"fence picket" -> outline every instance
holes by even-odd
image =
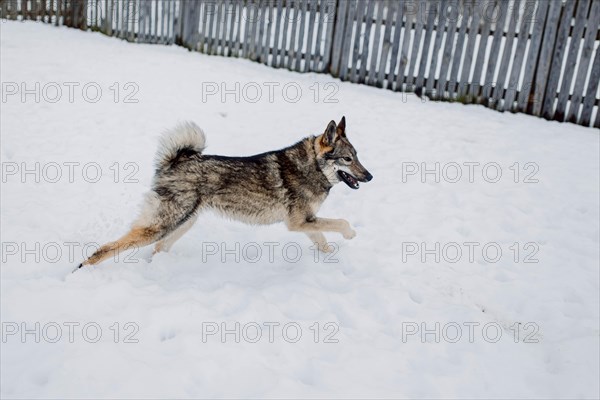
[[[421,57],[419,65],[418,75],[416,81],[415,92],[420,95],[425,79],[425,72],[427,68],[427,63],[429,56],[429,50],[431,42],[435,20],[437,13],[439,2],[436,0],[428,0],[425,6],[430,3],[430,6],[436,5],[436,11],[432,12],[431,8],[427,11],[428,17],[426,27],[426,31],[421,52]]]
[[[292,8],[291,6],[290,9],[291,12],[293,7],[293,14],[292,27],[289,45],[288,48],[288,53],[287,68],[292,71],[292,66],[294,62],[297,49],[295,43],[298,18],[300,7],[299,0],[293,0]]]
[[[409,67],[407,74],[407,86],[406,90],[410,92],[415,90],[416,79],[415,73],[419,73],[415,69],[417,64],[418,52],[421,46],[421,39],[423,28],[423,16],[419,14],[422,7],[417,6],[415,29],[412,48],[411,53],[411,57]],[[401,86],[397,82],[395,90],[402,90]],[[408,28],[408,19],[405,28],[405,35]]]
[[[366,83],[365,77],[367,70],[367,63],[369,55],[370,49],[369,42],[370,44],[370,36],[372,24],[374,9],[375,2],[368,2],[367,11],[365,15],[365,30],[361,54],[360,68],[358,82],[362,83]]]
[[[339,77],[340,73],[341,55],[342,48],[343,44],[344,35],[347,16],[347,8],[348,2],[343,1],[338,3],[337,3],[335,16],[336,26],[335,34],[333,38],[332,56],[331,63],[331,74],[335,77]]]
[[[513,43],[515,38],[517,23],[519,19],[520,4],[521,0],[514,0],[513,7],[512,6],[513,12],[509,24],[508,30],[506,33],[506,40],[499,68],[499,71],[494,90],[492,104],[495,104],[495,108],[499,110],[501,109],[501,100],[505,91],[506,81],[509,65],[511,61],[511,57],[513,48]]]
[[[565,117],[565,111],[569,97],[569,92],[571,89],[571,85],[577,63],[577,57],[581,43],[581,39],[590,4],[590,0],[579,0],[575,14],[575,21],[573,25],[573,31],[571,34],[571,40],[567,57],[567,62],[563,73],[561,86],[560,89],[553,118],[559,121],[564,121]]]
[[[401,48],[401,37],[405,5],[404,1],[397,2],[394,24],[394,32],[392,40],[392,46],[390,60],[390,67],[387,85],[387,89],[392,89],[397,76],[403,75],[403,68],[402,63],[403,59],[401,59],[399,64],[398,56],[402,57]],[[398,63],[398,72],[396,76],[396,66]],[[407,27],[409,24],[409,19],[407,14]],[[408,33],[408,28],[404,31]]]
[[[583,104],[583,107],[579,123],[585,126],[589,126],[599,84],[600,80],[600,49],[596,49],[596,53],[586,93]],[[600,105],[597,109],[597,114],[600,114]]]
[[[305,57],[304,72],[308,72],[312,70],[311,65],[313,58],[314,53],[313,48],[314,25],[315,19],[317,2],[314,0],[308,2],[309,17],[307,33],[307,39]]]
[[[473,12],[471,16],[471,25],[470,23],[465,56],[462,68],[460,81],[458,87],[457,99],[461,102],[466,100],[462,97],[467,95],[469,86],[470,76],[473,66],[472,62],[474,54],[477,35],[481,18],[479,4],[474,2],[473,5]]]
[[[440,74],[436,91],[436,98],[444,98],[446,89],[446,85],[448,77],[448,73],[450,72],[450,64],[452,55],[452,51],[455,46],[454,43],[454,36],[455,36],[459,10],[457,1],[453,1],[451,0],[448,5],[452,7],[453,10],[457,10],[457,16],[452,15],[448,20],[448,26],[444,49],[442,56],[442,62],[440,70]],[[449,90],[449,96],[452,96],[452,92]],[[447,9],[443,9],[443,13],[446,13]]]
[[[562,2],[552,1],[550,4],[542,40],[542,44],[536,72],[534,99],[532,107],[532,111],[533,115],[540,116],[544,99],[544,95],[549,78],[550,66],[554,58],[559,56],[553,53],[555,47],[556,33],[558,29],[562,7]],[[555,100],[551,99],[551,107]],[[571,2],[569,8],[575,3]],[[562,65],[562,56],[560,62]],[[559,61],[555,59],[554,62]]]
[[[488,14],[488,4],[481,15],[483,22],[481,29],[480,40],[473,72],[473,77],[471,80],[471,84],[469,93],[471,97],[477,101],[481,87],[481,80],[487,47],[488,40],[489,40],[491,24],[491,18]],[[494,1],[494,10],[498,5],[498,0]]]
[[[376,86],[379,87],[383,87],[383,83],[386,74],[387,62],[389,55],[391,44],[390,39],[393,22],[394,9],[393,4],[389,1],[385,1],[382,3],[382,8],[385,8],[387,11],[385,23],[385,28],[381,53],[379,61],[379,67],[377,71]],[[390,71],[391,75],[393,76],[393,71]]]
[[[350,63],[351,67],[350,78],[351,81],[356,83],[358,79],[358,73],[357,69],[358,65],[358,61],[360,56],[360,46],[361,42],[360,39],[362,35],[362,29],[364,16],[366,9],[366,0],[357,0],[356,7],[356,26],[354,34],[353,49],[351,54],[352,56]]]
[[[289,27],[290,15],[292,14],[290,4],[287,0],[282,8],[283,28],[281,40],[281,46],[279,52],[279,58],[278,67],[282,68],[286,66],[286,56],[288,53],[288,39]]]
[[[373,46],[369,46],[371,49],[371,61],[369,69],[368,79],[367,83],[371,85],[376,86],[376,77],[377,63],[380,45],[381,29],[385,4],[382,0],[378,0],[377,2],[373,2],[377,5],[377,15],[375,27],[375,34],[374,39]]]
[[[337,17],[337,2],[333,0],[325,0],[327,7],[326,17],[327,25],[323,60],[320,73],[321,72],[331,71],[331,55],[333,51],[332,43],[334,39],[334,29],[335,21]]]
[[[340,79],[345,80],[347,79],[350,48],[352,34],[353,28],[360,29],[356,26],[359,22],[355,23],[356,4],[356,0],[349,0],[349,2],[346,27],[345,28],[346,32],[344,36],[341,56],[340,71]]]
[[[549,75],[549,79],[546,86],[546,92],[544,98],[542,109],[542,116],[547,119],[551,119],[554,113],[553,110],[556,97],[556,92],[562,69],[563,59],[573,15],[575,2],[567,2],[564,7],[561,20],[555,47],[554,52],[551,58],[551,63]]]
[[[537,3],[538,7],[534,17],[532,35],[528,56],[526,60],[526,65],[523,77],[523,83],[518,97],[517,106],[517,110],[521,112],[526,112],[530,102],[530,94],[535,92],[535,88],[533,85],[533,79],[535,70],[537,63],[543,32],[543,28],[547,13],[549,3],[543,0]]]
[[[452,57],[452,61],[448,84],[448,92],[453,98],[457,91],[458,81],[458,74],[460,67],[465,41],[467,34],[467,30],[469,19],[473,14],[473,3],[467,3],[463,0],[462,5],[463,14],[460,20],[460,26],[459,31],[457,34],[457,39]],[[464,4],[470,4],[467,6]]]
[[[319,17],[315,16],[317,23],[317,29],[315,43],[315,48],[314,55],[312,63],[312,71],[320,72],[321,70],[320,64],[321,60],[321,51],[323,28],[325,24],[323,19],[325,6],[323,1],[316,1],[315,8],[315,14],[318,14]]]
[[[570,122],[577,123],[578,117],[578,113],[583,93],[585,81],[592,53],[600,22],[600,1],[593,1],[589,20],[588,18],[584,41],[579,62],[579,66],[576,77],[580,77],[575,82],[575,86],[571,100],[569,109],[566,120]]]
[[[302,68],[302,60],[304,55],[303,46],[304,44],[305,28],[307,5],[308,0],[300,0],[301,7],[299,8],[300,12],[299,16],[300,18],[300,26],[298,36],[298,43],[296,55],[295,66],[295,71],[301,72]]]
[[[495,75],[498,59],[500,58],[495,55],[499,54],[501,44],[503,39],[505,22],[508,12],[508,1],[501,1],[500,4],[498,20],[496,22],[489,59],[484,79],[484,84],[482,92],[483,101],[486,105],[489,103],[493,86],[497,86],[499,84],[495,80]]]
[[[279,67],[278,61],[279,53],[281,49],[280,45],[282,17],[282,0],[277,0],[277,10],[276,15],[277,15],[275,23],[275,34],[273,42],[273,48],[271,62],[272,67]]]
[[[439,54],[441,47],[441,43],[443,39],[446,22],[445,14],[446,8],[447,0],[442,0],[440,6],[438,10],[438,21],[437,26],[435,30],[435,37],[433,51],[426,84],[426,88],[425,95],[433,97],[433,91],[434,83],[436,78],[437,66],[439,58]]]

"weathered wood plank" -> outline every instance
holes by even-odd
[[[253,0],[244,0],[242,20],[244,21],[244,34],[242,40],[243,45],[242,48],[242,58],[248,58],[250,46],[251,25],[253,25],[252,19],[254,18],[253,14],[254,14]]]
[[[274,45],[271,44],[273,40],[274,36],[274,28],[276,13],[275,0],[266,0],[265,5],[266,9],[265,16],[267,19],[265,22],[265,39],[262,48],[262,54],[263,64],[269,65],[269,60],[272,53],[275,58],[275,50]]]
[[[511,17],[509,24],[508,30],[506,33],[506,40],[499,68],[498,77],[497,77],[493,95],[493,103],[498,110],[501,110],[501,100],[502,96],[505,92],[506,83],[509,65],[512,59],[511,58],[516,31],[517,23],[519,19],[520,4],[521,0],[514,0]]]
[[[174,43],[175,36],[176,8],[177,4],[175,2],[171,2],[170,5],[170,27],[168,44],[170,45]]]
[[[454,39],[460,11],[459,5],[457,0],[450,0],[447,5],[452,11],[448,14],[448,8],[444,9],[443,13],[447,15],[447,21],[448,27],[445,41],[444,50],[442,54],[442,61],[440,71],[440,75],[436,91],[436,98],[444,98],[445,96],[446,85],[451,67],[451,62],[453,50],[455,47]],[[449,97],[453,97],[453,93],[449,90]]]
[[[504,28],[508,12],[508,1],[500,1],[499,6],[500,6],[499,11],[500,15],[498,15],[492,42],[491,48],[485,75],[483,79],[484,84],[482,94],[484,106],[489,104],[492,93],[493,86],[496,84],[495,76],[497,65],[499,58],[497,55],[499,54],[501,45],[503,40]]]
[[[570,29],[576,2],[570,1],[565,3],[562,12],[555,45],[552,53],[550,57],[551,64],[549,70],[549,74],[547,82],[542,105],[540,105],[542,116],[547,119],[552,119],[554,112],[554,104],[557,97],[557,88],[561,73],[566,45]]]
[[[327,18],[326,16],[327,25],[325,41],[324,48],[324,55],[321,70],[321,72],[331,72],[330,69],[331,55],[333,50],[332,47],[334,32],[334,24],[336,16],[337,10],[337,2],[334,0],[325,0],[326,4],[326,10]]]
[[[259,0],[260,17],[258,21],[257,31],[255,56],[255,60],[262,63],[263,57],[263,42],[266,36],[265,31],[267,21],[266,8],[265,6],[266,0]]]
[[[282,5],[282,9],[283,27],[281,35],[281,45],[279,51],[279,56],[278,67],[282,68],[286,66],[286,57],[288,45],[289,29],[290,24],[289,24],[292,13],[290,1],[284,1]]]
[[[312,66],[312,71],[320,72],[322,67],[320,66],[322,50],[321,49],[323,42],[323,30],[325,23],[325,9],[326,5],[325,1],[319,0],[320,1],[315,0],[316,4],[315,5],[316,13],[319,15],[316,17],[317,25],[317,29],[315,43],[315,49]]]
[[[596,95],[600,81],[600,48],[598,48],[595,55],[586,93],[583,104],[583,108],[581,113],[581,117],[578,123],[584,126],[590,126],[591,118],[594,105],[596,102]],[[600,114],[600,105],[598,108],[598,114]]]
[[[533,115],[540,116],[542,109],[546,87],[549,77],[550,66],[555,55],[554,52],[556,38],[556,34],[558,29],[562,7],[562,2],[552,1],[550,3],[543,36],[540,54],[537,64],[535,84],[535,89],[532,110]],[[550,108],[554,102],[556,91],[553,91]],[[560,61],[562,65],[562,56]]]
[[[170,2],[167,0],[161,0],[161,27],[160,44],[168,44],[168,29],[171,17],[170,16]],[[133,0],[136,1],[138,0]]]
[[[256,61],[258,56],[258,42],[257,37],[259,29],[262,25],[263,20],[263,16],[261,14],[261,0],[254,0],[252,3],[252,7],[254,10],[254,17],[251,23],[251,31],[249,39],[250,43],[250,47],[249,58],[254,61]]]
[[[222,54],[222,46],[224,46],[223,40],[222,38],[224,30],[223,23],[223,12],[224,14],[223,7],[223,1],[218,1],[216,4],[215,27],[214,41],[214,45],[211,54],[213,55]]]
[[[304,68],[304,72],[310,71],[314,69],[311,65],[314,59],[315,51],[313,48],[313,42],[315,27],[315,17],[316,13],[317,1],[313,0],[308,2],[309,12],[308,33],[306,47],[306,53]]]
[[[462,14],[460,20],[460,25],[459,30],[456,35],[457,35],[456,43],[452,57],[452,63],[449,78],[448,91],[453,97],[457,92],[459,70],[467,36],[467,28],[469,24],[469,20],[473,15],[474,10],[473,9],[474,6],[472,0],[462,0]]]
[[[231,13],[230,0],[223,0],[223,11],[221,15],[221,22],[223,25],[221,36],[221,42],[219,50],[219,55],[225,57],[229,53],[229,49],[230,43],[233,43],[230,34],[230,25],[231,19],[229,18]]]
[[[353,48],[350,61],[351,67],[350,75],[349,79],[353,82],[358,82],[358,61],[360,57],[360,48],[361,42],[360,40],[363,35],[362,31],[364,15],[366,10],[366,0],[358,0],[356,4],[356,22],[354,35]]]
[[[280,45],[281,41],[281,36],[282,14],[282,4],[283,0],[276,0],[276,9],[275,30],[275,34],[273,42],[273,49],[271,63],[271,67],[279,67],[278,59],[281,49]]]
[[[481,15],[480,8],[478,3],[474,3],[467,43],[464,60],[463,62],[460,81],[458,84],[458,92],[457,97],[459,101],[465,101],[464,97],[468,92],[470,78],[473,65],[472,64],[475,48],[478,28],[481,20]]]
[[[408,4],[416,8],[415,12],[416,16],[416,20],[415,24],[413,41],[409,66],[406,79],[407,83],[406,90],[410,92],[414,91],[416,83],[416,74],[419,73],[415,70],[416,68],[419,49],[421,48],[421,38],[423,30],[423,15],[421,15],[421,7],[412,3],[408,3],[404,6],[408,8]],[[395,90],[399,90],[399,87],[397,83]],[[408,15],[408,9],[406,13]],[[406,35],[406,29],[405,32]]]
[[[517,96],[519,81],[521,74],[521,70],[525,54],[529,33],[534,23],[531,19],[524,17],[532,11],[536,4],[525,1],[524,6],[524,12],[521,18],[521,23],[517,38],[517,45],[514,57],[508,84],[504,97],[503,108],[504,111],[508,110],[513,111],[515,108],[514,103]]]
[[[293,12],[292,27],[289,45],[288,47],[288,54],[287,67],[289,70],[293,70],[293,66],[295,63],[295,55],[297,51],[296,40],[296,36],[297,26],[301,5],[299,4],[299,0],[294,0],[292,6],[289,10]]]
[[[370,51],[370,38],[372,26],[373,17],[375,2],[370,0],[368,3],[367,11],[365,15],[365,30],[361,54],[360,67],[358,82],[362,83],[366,83],[367,63]]]
[[[152,43],[158,43],[158,26],[159,22],[158,17],[158,0],[154,0],[153,2],[154,6],[154,14],[153,12],[154,18],[154,31],[152,35]],[[189,17],[193,17],[193,13],[194,11],[192,6],[190,4],[190,8]],[[191,22],[189,28],[191,31],[192,27]],[[188,41],[190,40],[189,33],[188,34],[188,38],[187,36]]]
[[[199,4],[200,10],[200,14],[198,30],[198,37],[197,50],[202,53],[206,53],[206,48],[208,47],[209,35],[208,26],[209,16],[208,14],[212,12],[212,6],[208,4]],[[184,2],[180,5],[185,8],[190,8],[191,3],[189,4]],[[189,24],[189,17],[183,20],[184,25]]]
[[[441,45],[444,35],[444,30],[447,20],[445,13],[446,10],[447,0],[442,0],[438,12],[438,25],[436,30],[431,62],[427,79],[425,95],[433,98],[433,89],[436,76],[438,63],[439,61]],[[440,76],[443,72],[445,71],[440,71]]]
[[[333,44],[331,62],[331,66],[330,70],[333,77],[340,77],[341,54],[344,40],[345,26],[347,17],[347,8],[348,2],[344,1],[336,3],[335,24],[335,30],[333,38]]]
[[[398,1],[396,5],[394,25],[394,32],[392,40],[392,48],[390,62],[390,70],[387,85],[387,89],[392,90],[394,85],[394,76],[398,77],[403,74],[402,60],[398,63],[398,56],[402,57],[401,50],[401,37],[405,5],[405,1]],[[409,26],[411,20],[407,14],[407,20],[406,25]],[[406,34],[411,32],[407,29],[405,30],[405,36],[411,36]],[[396,65],[398,64],[398,72],[396,75]],[[400,86],[396,85],[396,89]]]
[[[297,51],[295,55],[295,66],[294,70],[298,72],[302,72],[302,64],[301,64],[304,53],[303,50],[305,31],[306,22],[307,4],[308,0],[299,0],[301,5],[300,9],[299,19],[300,17],[300,26],[298,34],[298,42]],[[306,56],[308,57],[308,53]]]
[[[208,22],[207,43],[206,54],[213,54],[215,46],[216,36],[215,29],[219,26],[215,27],[218,11],[218,5],[216,2],[206,3],[206,4],[211,6],[205,9],[206,13],[207,11]],[[194,5],[199,5],[198,3]]]
[[[593,1],[590,16],[588,20],[581,55],[579,61],[579,66],[576,77],[575,85],[571,99],[569,109],[566,120],[570,122],[577,123],[579,110],[583,94],[584,86],[594,47],[594,43],[598,32],[598,27],[600,24],[600,1]]]
[[[245,27],[244,20],[245,0],[242,0],[242,2],[239,2],[238,7],[236,7],[236,22],[237,28],[235,44],[234,53],[234,57],[240,57],[240,54],[243,48],[242,43],[243,38],[242,33]]]
[[[145,39],[146,17],[146,13],[147,11],[146,2],[141,1],[143,2],[140,2],[139,14],[138,16],[139,20],[138,24],[137,41],[140,43],[145,43]]]
[[[415,92],[420,93],[424,83],[426,70],[428,65],[429,51],[436,17],[438,13],[440,4],[438,0],[429,0],[425,5],[425,6],[429,5],[427,22],[425,27],[426,29],[425,35],[421,52],[421,57],[419,63],[418,75],[416,79]]]
[[[383,38],[382,48],[379,61],[379,65],[375,85],[378,87],[383,87],[383,82],[385,78],[391,44],[390,39],[395,8],[399,5],[388,0],[381,3],[383,7],[387,12],[384,16],[383,22],[385,27]],[[394,71],[390,71],[390,74],[393,78]]]
[[[516,109],[521,112],[526,112],[531,100],[530,95],[534,93],[535,89],[533,79],[538,58],[543,34],[544,23],[546,19],[549,2],[545,1],[537,2],[538,7],[533,17],[534,19],[532,34],[532,38],[530,42],[530,46],[526,62],[525,71],[523,77],[523,83],[518,98]]]
[[[357,22],[355,22],[356,4],[355,0],[348,0],[348,11],[346,25],[346,32],[344,36],[343,48],[341,53],[340,74],[340,79],[345,80],[347,79],[349,70],[348,66],[349,60],[351,40],[353,29],[358,29]]]
[[[576,68],[578,56],[582,41],[582,37],[585,27],[591,0],[579,0],[576,12],[573,29],[571,33],[570,44],[559,93],[555,112],[553,118],[559,121],[564,121],[565,117],[565,112],[571,88],[573,78]]]
[[[471,81],[470,89],[469,93],[472,99],[477,99],[481,88],[481,79],[483,70],[483,66],[486,59],[486,55],[487,45],[490,35],[491,21],[492,23],[494,12],[490,12],[489,6],[492,5],[494,10],[498,7],[498,0],[493,3],[484,4],[481,14],[481,18],[483,22],[481,29],[480,40],[477,52],[476,60]]]
[[[409,75],[407,69],[409,61],[409,56],[412,27],[412,19],[417,14],[411,13],[403,12],[405,19],[406,17],[406,22],[404,25],[404,30],[401,47],[400,46],[399,57],[398,73],[396,77],[396,86],[395,90],[402,90],[404,81],[406,83],[407,87],[413,83],[413,79]],[[416,57],[416,53],[410,55],[411,58]],[[402,18],[399,26],[402,28]]]
[[[226,0],[224,7],[225,12],[224,17],[224,27],[225,31],[223,47],[223,51],[222,55],[227,57],[231,56],[235,40],[234,34],[235,22],[235,6],[236,2],[231,0]]]
[[[377,17],[375,27],[375,34],[373,44],[371,47],[371,61],[369,69],[368,80],[368,84],[374,86],[377,84],[376,79],[376,73],[378,66],[377,64],[380,47],[381,33],[385,4],[383,0],[379,0],[376,2],[377,8]]]

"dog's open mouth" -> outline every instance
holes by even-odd
[[[349,174],[344,171],[338,170],[337,173],[338,173],[338,177],[347,184],[350,188],[354,189],[358,189],[359,188],[359,184],[357,179],[353,176]]]

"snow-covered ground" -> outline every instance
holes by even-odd
[[[2,161],[1,390],[2,398],[255,397],[599,398],[599,136],[596,130],[519,115],[503,114],[478,106],[425,102],[413,96],[342,82],[325,75],[291,73],[239,59],[212,57],[174,47],[132,44],[98,34],[40,24],[1,21],[1,157]],[[334,188],[319,215],[347,218],[359,234],[351,242],[331,233],[326,237],[340,246],[331,260],[316,258],[305,235],[287,232],[284,226],[252,227],[207,214],[169,252],[156,255],[150,263],[150,248],[70,274],[94,244],[114,239],[126,231],[150,182],[158,134],[182,120],[193,120],[206,130],[210,154],[245,155],[284,147],[307,135],[321,133],[329,120],[347,116],[348,134],[375,180],[354,191],[342,184]],[[439,167],[441,177],[420,172]],[[254,101],[259,87],[263,97]]]

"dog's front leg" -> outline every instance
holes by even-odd
[[[314,216],[301,216],[297,215],[287,220],[287,226],[290,231],[309,232],[337,232],[342,234],[345,239],[351,239],[356,236],[356,232],[351,227],[348,221],[341,219],[334,219],[322,218]]]
[[[319,251],[326,253],[332,253],[335,249],[334,247],[329,245],[324,235],[320,232],[306,232],[307,235],[310,239],[317,247]]]

